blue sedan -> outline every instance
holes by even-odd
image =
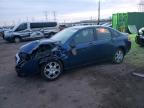
[[[49,39],[46,39],[34,41],[27,44],[21,47],[19,51],[16,55],[16,69],[17,75],[22,77],[23,76],[32,75],[37,73],[41,73],[42,77],[47,80],[53,80],[59,77],[63,71],[69,69],[80,66],[98,62],[110,60],[114,63],[118,64],[122,63],[124,57],[129,51],[131,47],[131,43],[128,38],[127,34],[124,34],[118,31],[108,27],[100,26],[74,26],[76,27],[71,27],[64,30],[58,33]]]

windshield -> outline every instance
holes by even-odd
[[[13,31],[21,31],[27,29],[27,23],[22,23],[18,25],[16,25],[13,29]]]
[[[20,24],[18,24],[16,25],[11,29],[14,31],[18,28]]]
[[[75,33],[79,30],[75,28],[68,28],[58,33],[49,39],[51,39],[57,41],[59,41],[63,44]]]

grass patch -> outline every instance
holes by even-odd
[[[130,38],[132,42],[132,46],[130,51],[126,56],[126,63],[128,63],[136,66],[141,68],[144,67],[144,47],[141,47],[135,43],[135,36],[137,35],[132,34],[134,35],[130,35]]]

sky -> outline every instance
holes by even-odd
[[[46,21],[46,12],[47,14],[47,20],[49,21],[53,21],[54,19],[54,11],[55,13],[57,22],[72,22],[76,21],[92,19],[96,19],[97,18],[98,10],[97,12],[98,6],[98,0],[0,0],[0,25],[7,25],[14,24],[22,22],[31,21]],[[140,0],[101,0],[101,18],[110,18],[113,13],[122,12],[137,12],[138,10],[138,2],[139,4]]]

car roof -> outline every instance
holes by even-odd
[[[99,25],[82,25],[78,26],[74,26],[70,28],[79,29],[89,28],[96,27],[101,27],[110,28],[105,26]]]
[[[77,25],[79,26],[74,26],[69,28],[75,29],[82,30],[80,29],[91,28],[102,27],[115,31],[119,33],[121,33],[121,32],[111,27],[109,27],[101,25],[79,25],[81,26]]]

